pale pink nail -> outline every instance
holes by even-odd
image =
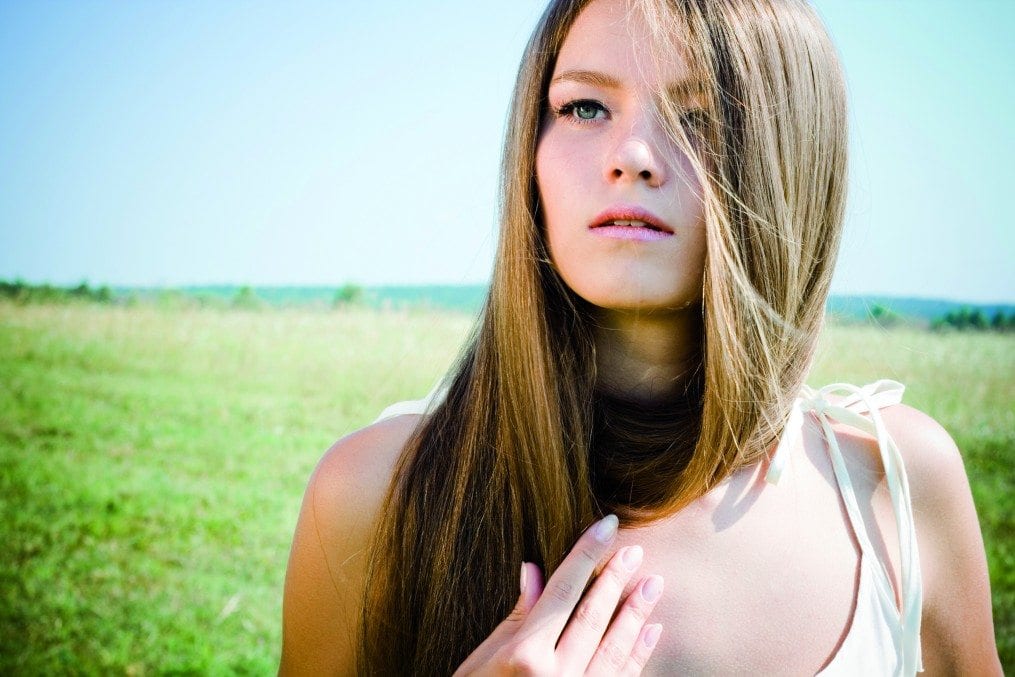
[[[622,561],[625,567],[632,571],[636,569],[641,563],[643,556],[643,551],[641,547],[637,545],[626,548],[625,549],[622,556]]]
[[[654,624],[647,627],[645,631],[644,640],[645,645],[650,649],[654,647],[658,641],[661,633],[662,627],[660,624]]]
[[[641,593],[643,599],[647,602],[653,602],[657,600],[661,594],[663,587],[663,578],[657,575],[653,575],[647,579],[642,588]]]
[[[595,527],[594,534],[597,540],[602,543],[609,543],[615,535],[619,524],[619,520],[616,516],[611,514],[600,521]]]
[[[525,562],[521,563],[520,582],[520,592],[523,596],[526,590],[527,576]]]

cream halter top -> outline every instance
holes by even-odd
[[[772,458],[766,477],[768,484],[777,484],[789,458],[790,451],[806,415],[813,416],[822,428],[836,478],[851,525],[860,547],[860,573],[855,609],[847,634],[833,658],[819,674],[828,677],[843,675],[877,675],[910,676],[923,669],[920,642],[920,627],[922,608],[922,582],[908,481],[899,451],[884,425],[879,409],[901,402],[904,386],[892,380],[881,380],[862,387],[846,384],[832,384],[817,390],[805,386],[794,402],[788,422]],[[832,421],[854,427],[876,438],[889,490],[899,536],[901,579],[901,611],[896,605],[896,598],[885,563],[879,560],[870,540],[832,425]],[[438,385],[423,399],[396,403],[386,408],[377,421],[405,414],[424,414],[443,401],[447,391]],[[828,396],[841,397],[834,404],[828,401]]]

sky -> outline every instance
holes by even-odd
[[[6,0],[0,2],[0,279],[121,286],[173,286],[215,284],[292,285],[472,284],[488,281],[497,235],[497,189],[502,137],[518,61],[545,0],[333,2]],[[846,229],[832,293],[907,296],[977,302],[1015,302],[1015,223],[1010,205],[1015,187],[1015,52],[1010,39],[1015,3],[1004,0],[816,0],[815,4],[840,51],[850,92],[851,168]]]

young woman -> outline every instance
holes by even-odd
[[[440,393],[391,410],[377,423],[341,440],[325,455],[310,481],[294,538],[285,589],[282,673],[411,674],[826,674],[999,673],[983,544],[961,459],[949,436],[928,416],[900,404],[902,385],[893,382],[810,390],[803,385],[820,330],[842,222],[846,176],[845,93],[837,56],[813,10],[802,0],[556,0],[548,7],[527,48],[518,78],[503,164],[502,233],[489,295],[479,327]]]

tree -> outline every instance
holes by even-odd
[[[898,323],[902,319],[899,315],[889,308],[880,304],[874,304],[869,311],[870,318],[876,323],[884,327],[889,327]]]
[[[340,307],[352,305],[357,305],[363,302],[364,295],[364,291],[362,287],[353,283],[346,283],[336,291],[333,301],[333,307]]]
[[[258,308],[261,304],[261,300],[250,286],[242,286],[237,292],[233,298],[232,303],[234,307],[248,309]]]

